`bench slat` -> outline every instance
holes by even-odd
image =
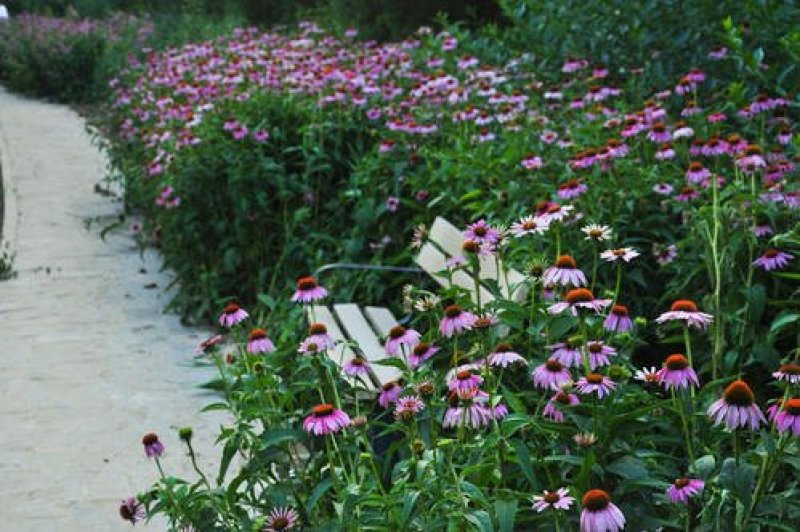
[[[440,272],[447,269],[446,264],[446,256],[439,251],[432,243],[426,243],[421,249],[415,260],[419,266],[429,274],[441,285],[445,287],[449,287],[448,277]],[[458,270],[452,274],[452,284],[459,286],[467,290],[470,294],[473,301],[477,302],[474,280],[462,270]],[[481,303],[485,304],[494,300],[493,296],[485,287],[481,285]]]
[[[335,304],[334,310],[351,339],[357,342],[366,359],[372,362],[388,357],[376,334],[356,304]],[[392,367],[372,364],[372,369],[381,384],[399,378],[400,374],[399,369]]]
[[[368,306],[364,308],[364,314],[370,322],[374,329],[381,337],[385,338],[389,333],[392,328],[399,325],[396,319],[388,309],[384,307]]]
[[[348,340],[342,332],[332,312],[325,306],[313,305],[313,315],[318,323],[322,323],[327,329],[329,335],[335,340],[342,343],[336,347],[331,358],[341,366],[353,359],[355,354],[351,348],[343,343]],[[312,322],[312,315],[311,310],[307,310],[307,321]]]

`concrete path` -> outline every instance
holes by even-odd
[[[193,425],[201,461],[210,467],[219,453],[211,446],[220,418],[197,413],[210,399],[195,387],[211,375],[192,366],[192,350],[208,333],[183,327],[176,316],[161,314],[169,297],[163,293],[169,276],[158,272],[159,260],[155,253],[140,257],[129,234],[111,235],[105,243],[99,237],[99,223],[87,231],[85,219],[100,217],[106,221],[120,212],[119,204],[92,192],[105,173],[105,162],[84,131],[83,121],[69,108],[20,98],[0,89],[0,153],[6,193],[5,237],[15,252],[17,277],[0,285],[0,531],[110,531],[131,529],[117,514],[118,500],[146,489],[156,477],[156,467],[145,458],[140,439],[145,432],[156,431],[167,446],[166,470],[193,479],[175,428]],[[145,529],[165,530],[164,522],[154,522]],[[159,288],[145,289],[154,282]]]

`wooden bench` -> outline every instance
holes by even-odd
[[[382,385],[400,377],[400,372],[397,368],[375,364],[379,360],[387,358],[382,341],[399,322],[387,308],[369,306],[362,308],[353,303],[343,304],[334,304],[330,307],[322,305],[315,305],[309,308],[307,318],[325,325],[329,333],[338,343],[333,356],[338,364],[343,365],[356,355],[353,346],[371,363],[374,374],[370,384],[372,389],[377,389]],[[422,247],[415,260],[419,267],[443,287],[450,287],[451,283],[467,290],[474,301],[478,301],[472,272],[459,270],[448,276],[446,263],[450,258],[462,255],[463,232],[441,217],[437,217],[430,230],[428,240]],[[496,283],[503,297],[519,301],[527,296],[526,276],[511,268],[502,275],[503,265],[493,257],[479,257],[479,278],[483,281],[480,286],[480,304],[487,304],[496,299],[489,287]],[[330,269],[335,269],[335,265],[331,265]]]

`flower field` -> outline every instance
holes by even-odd
[[[604,64],[594,57],[524,54],[453,24],[437,30],[425,27],[398,43],[361,40],[357,29],[329,30],[312,21],[266,31],[250,28],[137,55],[109,81],[111,96],[93,126],[125,191],[125,205],[145,220],[132,229],[141,246],[158,246],[180,289],[171,307],[193,321],[213,319],[217,332],[195,352],[197,363],[216,367],[219,378],[207,385],[219,395],[207,409],[228,411],[232,422],[220,430],[220,470],[198,468],[189,427],[173,435],[147,433],[141,443],[158,476],[151,488],[121,502],[120,515],[131,524],[160,513],[178,530],[582,530],[798,530],[800,453],[800,211],[798,115],[796,33],[764,47],[750,38],[756,31],[727,17],[718,27],[717,40],[671,78],[638,65]],[[373,361],[357,344],[340,342],[317,317],[314,305],[340,302],[384,305],[406,318],[383,338],[384,357]],[[430,226],[439,215],[460,227],[459,254],[449,257],[438,284],[426,276],[370,271],[336,272],[314,277],[313,270],[334,261],[407,267],[431,240]],[[187,459],[198,476],[184,479],[170,476],[170,462]],[[376,383],[377,367],[391,368],[398,377]],[[498,275],[481,277],[481,264],[492,264]]]

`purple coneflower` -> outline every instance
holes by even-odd
[[[146,515],[144,507],[141,503],[139,503],[135,497],[129,497],[129,498],[122,500],[119,507],[119,514],[121,518],[135,525],[138,522],[144,519]]]
[[[557,194],[560,199],[573,199],[582,195],[588,191],[588,186],[579,179],[571,179],[559,185]]]
[[[578,380],[575,386],[578,392],[585,395],[596,393],[600,399],[610,394],[616,387],[616,383],[607,377],[597,373],[591,373]]]
[[[220,325],[230,328],[248,318],[249,314],[235,303],[230,303],[224,308],[222,313],[219,318]]]
[[[640,255],[638,251],[632,248],[624,247],[626,248],[618,248],[601,252],[600,257],[604,260],[610,262],[614,262],[618,260],[621,260],[627,263]]]
[[[397,402],[404,388],[396,381],[391,381],[383,384],[379,396],[378,401],[381,407],[388,408],[390,404]]]
[[[484,379],[479,375],[474,373],[468,368],[466,369],[460,368],[448,384],[449,390],[454,391],[466,391],[479,388]]]
[[[412,368],[417,368],[425,361],[438,352],[440,348],[425,342],[419,342],[413,349],[409,357],[409,362]]]
[[[527,365],[527,362],[519,353],[515,352],[510,344],[503,343],[497,345],[493,353],[488,356],[488,363],[493,366],[498,366],[505,368],[513,364],[518,364]]]
[[[793,436],[800,436],[800,398],[791,398],[782,403],[782,407],[778,404],[771,406],[768,410],[770,418],[775,424],[780,434],[782,434],[790,430]]]
[[[253,328],[248,335],[247,352],[253,354],[274,352],[276,348],[264,329],[258,328]]]
[[[760,267],[767,271],[784,268],[794,257],[791,254],[783,252],[773,248],[771,248],[766,251],[758,258],[753,263],[753,265]]]
[[[536,367],[532,373],[533,384],[537,387],[545,389],[558,389],[561,385],[572,381],[572,377],[568,369],[562,363],[552,357],[547,362]]]
[[[665,359],[663,367],[658,371],[657,376],[658,382],[663,385],[668,390],[673,388],[677,389],[688,388],[692,383],[695,387],[699,387],[699,381],[695,372],[691,367],[687,358],[682,354],[671,354]]]
[[[688,505],[689,501],[689,498],[702,492],[705,485],[704,481],[697,479],[692,479],[683,477],[675,480],[673,484],[667,489],[667,495],[672,503]]]
[[[715,420],[714,425],[718,425],[724,421],[728,429],[733,430],[740,427],[749,426],[751,430],[757,430],[760,424],[766,421],[763,414],[755,402],[754,394],[748,385],[743,380],[735,380],[725,390],[722,398],[712,404],[709,408],[707,414]]]
[[[299,520],[299,515],[293,508],[287,507],[278,507],[273,509],[267,517],[263,530],[265,532],[280,532],[293,529],[297,524]]]
[[[677,255],[677,247],[675,244],[671,244],[667,246],[662,246],[654,245],[653,254],[656,260],[659,265],[664,266],[671,263],[676,259]]]
[[[307,303],[316,301],[327,297],[328,293],[324,287],[318,285],[314,277],[308,276],[304,276],[297,280],[297,289],[290,299],[294,302]]]
[[[148,458],[157,457],[162,457],[165,451],[165,447],[156,434],[151,432],[144,435],[142,439],[142,443],[144,447],[145,453]]]
[[[556,510],[568,510],[574,502],[574,498],[569,495],[569,490],[563,487],[555,491],[551,491],[545,490],[542,495],[536,495],[532,497],[532,508],[540,513],[549,508]]]
[[[387,354],[395,356],[401,355],[403,350],[402,347],[405,346],[409,350],[418,343],[421,336],[420,333],[413,329],[406,329],[405,327],[397,325],[391,329],[385,344],[385,349]]]
[[[796,384],[800,383],[800,365],[792,363],[780,365],[777,371],[772,374],[774,378],[780,381],[788,382],[792,384]]]
[[[501,233],[495,228],[488,224],[485,220],[482,219],[468,226],[463,235],[466,240],[471,240],[483,244],[495,245],[501,239]]]
[[[617,355],[617,351],[613,347],[606,345],[601,341],[590,341],[586,343],[586,348],[589,355],[590,366],[592,370],[596,369],[598,367],[611,365],[608,357]]]
[[[364,358],[357,355],[345,363],[342,368],[343,372],[347,375],[353,377],[368,375],[370,370],[370,363]]]
[[[695,184],[700,183],[711,176],[711,172],[706,168],[699,162],[691,162],[685,176],[688,182]]]
[[[583,288],[579,288],[568,291],[565,297],[565,301],[559,302],[548,307],[549,314],[559,314],[567,310],[576,317],[578,313],[577,308],[583,308],[588,309],[598,313],[604,308],[608,306],[612,303],[612,299],[595,299],[593,294],[589,289]]]
[[[543,278],[545,284],[559,284],[563,286],[573,285],[577,287],[584,286],[587,282],[585,275],[577,266],[573,257],[569,255],[562,255],[558,257],[555,265],[544,271]]]
[[[670,311],[662,314],[654,321],[659,324],[670,321],[685,321],[687,326],[702,329],[706,328],[713,320],[713,316],[699,311],[697,306],[692,300],[676,300],[671,306]]]
[[[690,186],[685,186],[680,189],[679,193],[676,197],[677,200],[683,202],[688,202],[692,200],[696,199],[700,197],[700,193],[694,187]]]
[[[424,403],[418,396],[414,395],[412,396],[407,396],[399,398],[396,405],[395,412],[395,418],[407,420],[412,418],[424,408]]]
[[[670,195],[674,191],[674,187],[672,185],[665,183],[660,183],[653,186],[653,191],[660,195]]]
[[[224,341],[224,335],[215,335],[201,342],[198,347],[194,349],[194,353],[199,355],[200,354],[206,353],[212,349],[217,345]]]
[[[664,124],[659,122],[653,125],[651,129],[647,134],[647,138],[653,142],[661,143],[665,143],[671,141],[671,135]]]
[[[559,343],[547,346],[545,347],[552,350],[550,357],[560,362],[567,368],[578,366],[582,363],[582,358],[579,346],[574,340],[570,338],[565,342]]]
[[[631,330],[633,326],[633,322],[630,316],[629,311],[627,306],[619,303],[612,306],[611,311],[604,322],[604,329],[613,332],[623,333]]]
[[[440,322],[439,329],[442,335],[449,338],[456,334],[460,333],[466,330],[471,330],[477,319],[476,315],[464,310],[459,306],[454,304],[445,308],[444,316]]]
[[[543,409],[542,414],[545,417],[550,419],[555,422],[560,423],[564,422],[564,413],[560,408],[580,404],[580,401],[577,395],[568,393],[562,390],[558,390],[550,399]]]
[[[309,327],[308,337],[304,340],[303,344],[308,344],[312,343],[317,345],[316,351],[322,351],[333,348],[335,345],[335,341],[332,336],[328,335],[327,328],[323,323],[312,323]]]
[[[606,491],[599,489],[591,489],[585,493],[582,499],[583,510],[580,519],[580,526],[581,532],[617,532],[625,527],[625,518],[619,508],[611,502],[611,497]]]
[[[442,424],[442,428],[465,426],[475,428],[480,428],[489,424],[493,418],[493,412],[483,404],[483,398],[478,397],[478,390],[472,389],[467,391],[451,392],[448,396],[448,407],[445,412]]]
[[[669,143],[665,143],[660,146],[657,150],[654,155],[655,159],[661,161],[674,159],[676,154],[673,145]]]
[[[311,414],[304,420],[303,427],[308,433],[318,435],[325,435],[335,433],[347,427],[351,424],[350,418],[344,411],[336,409],[333,405],[327,403],[318,405],[312,408]]]

